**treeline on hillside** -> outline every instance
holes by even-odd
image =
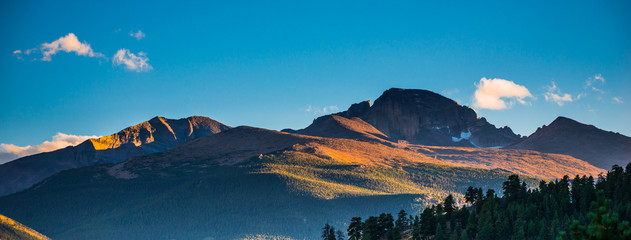
[[[532,239],[536,240],[631,239],[631,167],[631,162],[624,168],[616,165],[605,175],[600,175],[597,181],[591,176],[576,176],[572,180],[568,176],[552,182],[541,181],[537,189],[528,189],[525,183],[521,181],[517,175],[511,175],[503,184],[503,197],[499,197],[492,188],[485,192],[480,188],[469,187],[465,194],[466,207],[458,208],[452,195],[447,196],[442,203],[425,208],[420,215],[412,216],[402,210],[397,215],[396,221],[391,214],[382,213],[378,216],[370,216],[364,221],[359,217],[353,217],[348,225],[347,234],[349,240],[371,240],[426,239],[443,240]],[[327,224],[322,235],[322,239],[341,239],[340,233],[333,234],[332,227]]]

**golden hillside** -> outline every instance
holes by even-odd
[[[51,239],[38,232],[12,219],[0,214],[0,239],[5,240],[24,240],[28,239],[39,240],[49,240]]]

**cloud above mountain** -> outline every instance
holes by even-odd
[[[85,41],[81,42],[78,38],[74,33],[70,33],[65,36],[59,38],[49,43],[47,42],[41,44],[39,48],[35,48],[24,50],[17,50],[13,51],[13,55],[18,59],[22,59],[24,55],[29,55],[35,52],[38,52],[42,54],[42,57],[38,60],[47,61],[51,61],[53,56],[62,51],[68,53],[74,53],[79,56],[84,56],[96,58],[106,58],[102,53],[96,52],[92,49],[90,45]]]
[[[74,33],[70,33],[65,36],[61,37],[54,41],[41,44],[40,47],[23,50],[13,50],[12,55],[18,59],[23,61],[26,56],[37,55],[41,54],[41,57],[36,57],[31,60],[39,60],[48,62],[52,61],[52,57],[60,52],[73,53],[79,56],[84,56],[93,58],[108,59],[104,54],[94,51],[90,45],[85,41],[81,42]],[[133,53],[129,50],[125,48],[120,48],[112,57],[113,66],[123,66],[129,70],[139,72],[146,72],[151,70],[154,68],[148,63],[149,59],[144,52]],[[140,30],[136,32],[130,32],[130,36],[131,36],[139,40],[145,37],[145,33]]]
[[[138,40],[140,40],[146,37],[145,33],[140,30],[136,31],[138,32],[130,32],[130,34],[129,35],[134,38]]]
[[[43,55],[42,60],[45,61],[50,61],[52,56],[56,54],[60,51],[71,53],[72,52],[80,56],[97,57],[104,57],[104,55],[98,52],[94,52],[90,45],[86,42],[80,42],[77,36],[73,33],[69,33],[69,34],[54,41],[50,43],[43,43],[41,49]]]
[[[315,107],[311,105],[309,105],[305,110],[305,112],[309,113],[313,113],[313,115],[322,115],[331,113],[339,111],[339,107],[334,105],[330,106],[326,106],[321,108],[319,107]]]
[[[553,102],[557,104],[558,106],[562,106],[567,102],[572,102],[578,99],[578,96],[574,98],[569,94],[567,93],[562,93],[555,83],[556,82],[552,82],[551,85],[546,87],[547,91],[544,95],[546,101]]]
[[[127,69],[133,71],[140,72],[149,71],[154,68],[148,63],[149,59],[144,52],[139,52],[136,54],[132,53],[127,49],[122,48],[117,51],[112,60],[114,65],[118,66],[123,65]]]
[[[58,133],[52,137],[52,141],[45,141],[38,145],[30,146],[19,146],[11,144],[0,143],[0,164],[22,157],[31,155],[43,152],[48,152],[52,151],[69,146],[74,146],[81,143],[86,140],[92,138],[97,138],[100,136],[87,136],[75,135],[60,133]]]
[[[482,78],[479,83],[476,83],[476,90],[473,97],[473,106],[477,108],[483,109],[498,110],[510,108],[515,102],[522,104],[526,104],[525,99],[533,97],[529,90],[524,86],[516,84],[512,81],[496,78],[492,79]]]

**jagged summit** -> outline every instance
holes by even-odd
[[[584,124],[569,118],[560,116],[547,126],[543,126],[537,129],[533,134],[523,141],[508,148],[534,150],[542,152],[553,153],[567,154],[586,161],[596,166],[607,169],[616,164],[623,166],[631,161],[631,138],[618,133],[602,130],[592,125]]]
[[[386,90],[371,106],[369,100],[350,105],[349,110],[334,114],[349,119],[356,117],[362,120],[393,141],[405,140],[411,143],[427,145],[481,147],[501,147],[513,144],[521,140],[521,136],[517,135],[508,127],[498,128],[491,124],[484,118],[479,118],[473,109],[459,104],[455,101],[439,94],[428,90],[393,88]],[[324,121],[315,121],[308,129],[319,130],[323,132],[329,132],[334,131],[333,127],[329,129],[321,125]],[[309,135],[321,136],[326,134],[309,131]]]
[[[359,103],[352,104],[347,111],[341,112],[336,115],[342,116],[347,118],[358,117],[362,116],[364,114],[370,110],[370,100],[366,100]]]
[[[207,117],[195,116],[179,119],[172,119],[156,116],[148,121],[126,128],[115,134],[99,138],[89,140],[95,150],[102,150],[116,148],[126,144],[130,144],[136,147],[141,147],[148,153],[165,150],[171,145],[176,144],[198,137],[211,135],[231,128]]]
[[[117,163],[133,157],[168,150],[181,143],[200,137],[212,135],[231,128],[208,117],[195,116],[179,119],[172,119],[156,116],[148,121],[126,128],[112,135],[87,140],[77,146],[60,149],[50,152],[42,153],[17,159],[0,166],[0,196],[5,195],[25,189],[49,176],[64,170],[104,163]]]

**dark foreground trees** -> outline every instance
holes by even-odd
[[[530,189],[515,175],[510,176],[504,183],[501,198],[491,188],[485,192],[480,188],[469,187],[464,196],[467,206],[460,208],[456,206],[453,196],[449,195],[440,203],[426,208],[417,216],[408,215],[405,211],[398,212],[396,222],[392,215],[383,213],[378,216],[370,216],[364,221],[359,217],[352,217],[347,230],[348,239],[357,240],[381,240],[416,239],[452,240],[522,239],[545,240],[570,240],[631,239],[631,163],[624,168],[616,165],[605,175],[599,176],[597,183],[592,176],[575,176],[572,180],[567,176],[561,179],[550,182],[541,181],[538,188]]]

